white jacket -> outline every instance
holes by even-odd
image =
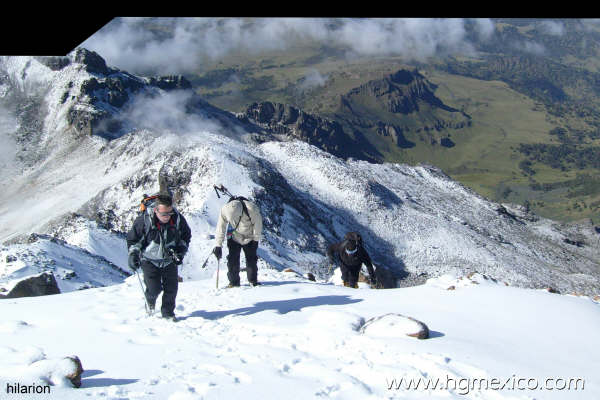
[[[257,205],[250,201],[244,200],[250,219],[243,210],[241,200],[234,200],[225,204],[221,209],[219,218],[217,222],[215,237],[215,246],[221,247],[227,231],[227,226],[230,226],[229,231],[233,230],[232,239],[243,246],[251,241],[260,241],[263,225],[262,217],[259,209]]]

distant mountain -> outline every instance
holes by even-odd
[[[459,110],[446,105],[435,94],[436,86],[430,82],[416,70],[409,70],[403,69],[381,79],[370,81],[356,88],[341,96],[339,109],[336,115],[350,123],[377,135],[388,136],[392,138],[394,144],[402,148],[410,148],[415,146],[414,139],[427,137],[429,144],[439,144],[450,147],[455,144],[445,136],[437,136],[433,133],[448,129],[460,129],[471,124],[471,117]]]

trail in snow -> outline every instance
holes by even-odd
[[[325,283],[310,282],[296,275],[262,268],[258,278],[265,284],[255,288],[248,286],[242,274],[242,288],[215,289],[215,278],[181,283],[175,313],[182,319],[176,323],[145,315],[142,294],[135,277],[129,277],[124,284],[42,298],[26,298],[0,302],[0,352],[14,355],[13,365],[26,365],[28,356],[44,353],[48,359],[74,354],[79,356],[86,371],[81,389],[53,386],[52,396],[63,399],[92,398],[146,399],[287,398],[296,399],[319,398],[368,399],[399,398],[560,398],[595,399],[600,393],[598,375],[600,355],[594,334],[600,327],[599,305],[589,299],[557,295],[538,290],[511,288],[476,276],[468,281],[445,276],[418,287],[385,290],[351,289]],[[427,378],[436,379],[509,378],[513,376],[541,379],[548,377],[581,377],[585,379],[585,391],[474,390],[466,393],[458,387],[450,390],[388,390],[393,379]],[[387,337],[378,330],[358,332],[367,319],[392,312],[411,316],[426,323],[431,331],[431,339],[419,340],[401,335]],[[4,358],[0,363],[1,383],[19,381],[24,384],[39,381],[34,372],[21,369],[21,376],[11,375],[12,368]],[[222,270],[221,285],[227,284]],[[456,290],[446,290],[453,283]]]

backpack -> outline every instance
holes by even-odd
[[[252,224],[252,221],[247,208],[244,202],[245,201],[249,201],[248,199],[242,196],[232,196],[228,201],[228,203],[237,200],[241,202],[243,209],[242,214],[246,214],[248,218],[251,222]],[[240,216],[240,220],[241,222],[241,218]],[[238,220],[238,224],[239,226],[239,222]]]
[[[139,211],[140,214],[144,212],[149,208],[151,208],[155,206],[156,200],[159,196],[159,194],[154,194],[156,195],[149,196],[145,193],[144,196],[140,204]]]

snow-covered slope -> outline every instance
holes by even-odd
[[[0,386],[4,392],[6,385],[45,385],[48,379],[56,383],[43,398],[70,399],[92,398],[123,399],[305,399],[326,398],[347,399],[438,398],[473,399],[597,399],[600,395],[600,354],[595,333],[600,329],[600,305],[587,298],[553,294],[540,290],[508,287],[476,275],[467,280],[445,275],[417,287],[382,290],[358,290],[305,280],[294,274],[261,267],[258,278],[265,284],[252,289],[243,278],[240,289],[215,289],[215,277],[180,284],[176,314],[182,319],[176,323],[145,315],[139,284],[134,275],[119,285],[45,297],[0,301]],[[72,355],[80,357],[85,372],[79,390],[52,377],[56,360]],[[406,336],[406,326],[396,318],[384,318],[367,326],[366,321],[392,312],[415,318],[428,326],[431,338],[422,340]],[[38,393],[18,398],[41,398]],[[42,369],[39,360],[48,360]],[[225,277],[221,269],[221,287]]]
[[[122,72],[98,73],[73,58],[68,65],[54,71],[33,58],[3,58],[1,64],[5,100],[11,96],[30,99],[43,111],[38,131],[16,133],[20,154],[37,154],[36,162],[23,158],[23,171],[11,177],[0,206],[0,238],[8,245],[25,242],[31,232],[46,233],[101,256],[126,269],[126,257],[123,235],[132,224],[142,194],[157,192],[159,171],[166,175],[174,192],[177,208],[188,218],[194,236],[182,272],[190,279],[208,278],[214,271],[214,265],[204,270],[198,267],[209,256],[218,212],[225,199],[218,199],[212,185],[222,183],[233,193],[255,199],[265,218],[265,233],[258,252],[265,265],[281,270],[291,266],[301,272],[312,272],[323,281],[331,275],[324,257],[327,244],[340,239],[347,230],[359,230],[382,277],[392,286],[422,283],[426,278],[448,272],[463,274],[476,271],[513,285],[538,288],[552,286],[564,292],[577,292],[593,296],[600,292],[599,239],[592,225],[571,238],[575,231],[509,206],[505,209],[458,184],[434,167],[370,163],[339,159],[303,142],[252,141],[251,127],[235,124],[235,117],[199,102],[186,113],[177,108],[189,103],[173,101],[168,92],[154,87],[152,98],[144,98],[143,92],[129,92],[122,108],[107,105],[111,92],[90,92],[90,79],[95,78],[99,85],[124,76],[133,81],[151,82]],[[115,115],[131,131],[118,133],[112,138],[83,134],[66,120],[75,106]],[[154,114],[176,115],[181,120],[168,131],[156,115],[147,114],[156,126],[138,126],[140,111],[148,111],[148,100],[158,111]],[[22,116],[19,123],[36,126]],[[138,108],[140,95],[146,101]],[[184,98],[188,89],[180,89]]]

